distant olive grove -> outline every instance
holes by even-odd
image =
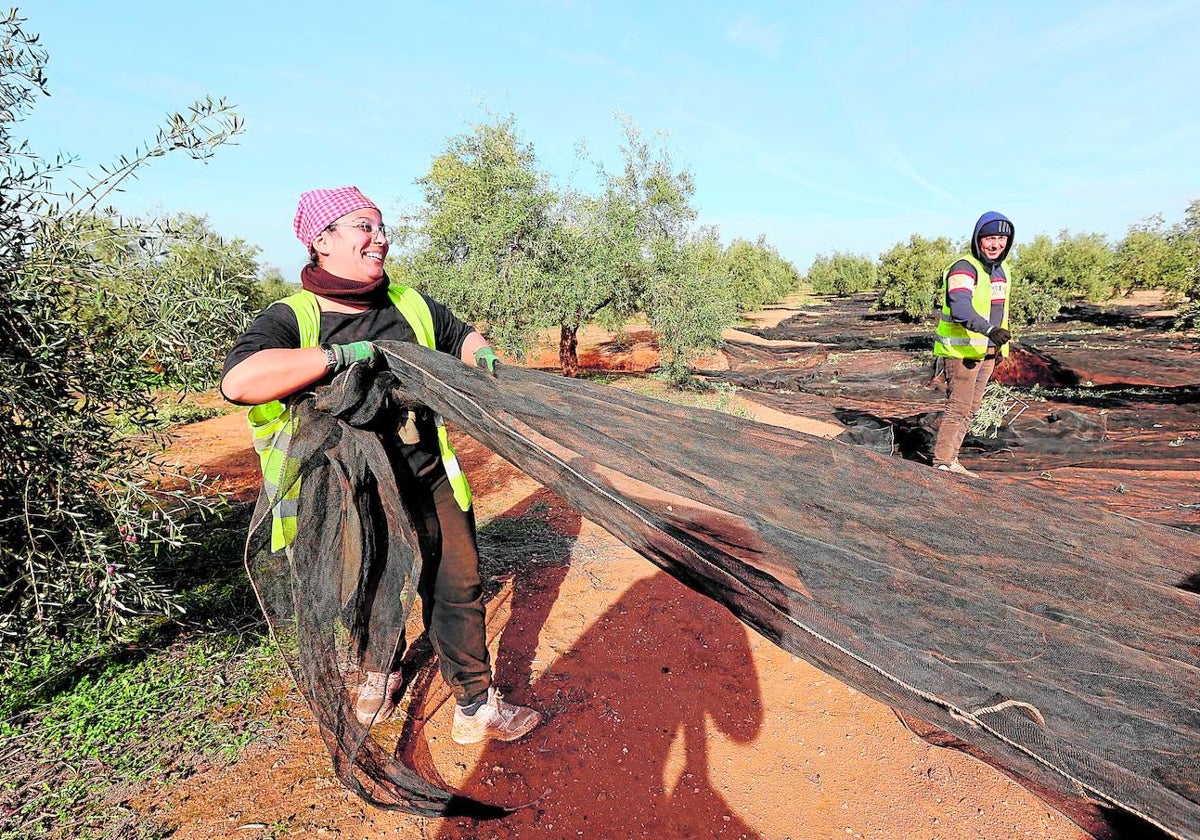
[[[1007,264],[1016,281],[1011,306],[1011,317],[1018,325],[1051,322],[1070,301],[1104,302],[1143,289],[1163,290],[1167,303],[1180,308],[1176,323],[1179,328],[1194,327],[1200,314],[1200,199],[1187,206],[1182,220],[1169,225],[1160,214],[1133,224],[1121,241],[1111,244],[1103,234],[1060,232],[1056,238],[1040,233],[1026,241],[1018,241]],[[928,239],[914,232],[906,242],[900,242],[874,259],[866,255],[837,252],[817,256],[805,278],[810,289],[818,294],[848,295],[860,292],[877,292],[876,308],[900,310],[907,319],[925,318],[937,303],[942,273],[953,257],[967,248],[967,241],[954,243],[945,238]]]

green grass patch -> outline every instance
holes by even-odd
[[[0,840],[55,838],[165,837],[170,835],[170,826],[154,826],[127,806],[131,797],[188,776],[207,766],[232,763],[248,744],[280,738],[286,670],[268,635],[241,563],[240,540],[248,510],[210,525],[204,547],[182,552],[169,569],[186,612],[171,618],[149,618],[129,625],[118,642],[102,642],[94,638],[27,642],[23,648],[4,650],[5,666],[0,675]]]
[[[181,639],[165,649],[145,653],[128,647],[75,663],[67,680],[59,670],[47,674],[45,653],[28,668],[17,667],[4,677],[4,695],[23,696],[24,709],[6,719],[0,752],[0,836],[8,840],[26,838],[154,836],[128,833],[141,822],[124,804],[139,791],[190,775],[205,764],[233,762],[246,745],[267,737],[276,717],[264,697],[277,697],[281,662],[265,637],[225,634]]]
[[[228,413],[228,409],[215,406],[205,406],[187,402],[179,402],[170,401],[161,403],[156,406],[157,421],[165,427],[171,427],[185,425],[213,418]]]
[[[156,423],[164,429],[186,425],[224,415],[240,409],[224,400],[217,391],[185,392],[163,390],[155,393],[154,402]]]

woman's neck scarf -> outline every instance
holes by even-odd
[[[366,283],[346,279],[332,274],[320,266],[309,264],[301,270],[301,284],[303,289],[330,300],[338,303],[356,306],[364,305],[374,307],[386,304],[389,300],[388,293],[389,279],[386,274],[376,280]]]

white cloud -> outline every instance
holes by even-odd
[[[736,46],[772,58],[777,58],[786,39],[785,34],[777,28],[763,23],[753,16],[744,15],[732,24],[726,31],[726,38]]]

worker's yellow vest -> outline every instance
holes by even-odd
[[[272,551],[282,550],[294,541],[297,527],[297,510],[300,488],[298,463],[287,455],[296,422],[284,401],[277,400],[250,408],[247,418],[260,459],[263,477],[263,490],[272,505]],[[432,315],[424,298],[412,288],[391,286],[388,290],[392,302],[412,327],[418,342],[427,348],[436,349]],[[443,419],[435,413],[434,417],[442,461],[456,500],[462,510],[469,510],[471,503],[471,490],[448,438]],[[320,309],[316,296],[306,290],[280,300],[295,312],[300,330],[301,347],[313,347],[319,343]]]
[[[1002,294],[1004,299],[1003,317],[1000,326],[1008,329],[1008,282],[994,284],[989,282],[990,272],[972,255],[966,254],[957,258],[944,272],[941,285],[942,311],[937,328],[934,349],[935,355],[960,359],[984,359],[987,353],[988,339],[986,335],[969,330],[964,326],[952,320],[948,294],[948,279],[951,268],[960,260],[966,260],[975,268],[977,277],[971,305],[985,319],[990,318],[992,300],[997,293]],[[1009,356],[1009,344],[1005,343],[999,350],[1002,356]]]

